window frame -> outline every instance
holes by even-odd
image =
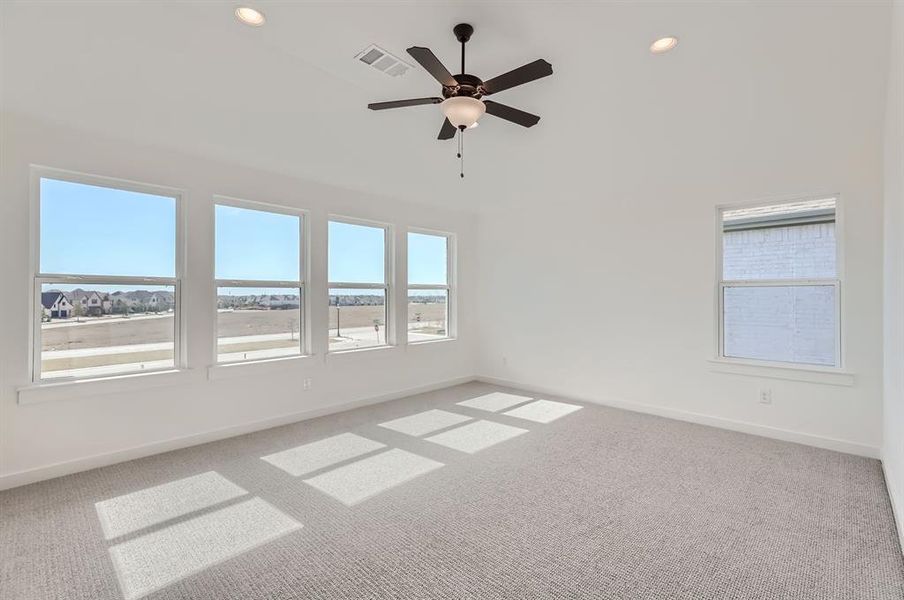
[[[186,259],[185,236],[186,227],[185,192],[177,188],[32,164],[30,168],[30,228],[31,232],[30,273],[32,284],[29,288],[29,315],[32,325],[32,333],[29,340],[29,368],[32,385],[57,384],[114,378],[187,369],[186,329],[182,290]],[[175,203],[175,254],[174,277],[153,277],[43,273],[40,269],[41,211],[40,183],[43,178],[112,189],[173,198]],[[150,285],[165,285],[173,287],[174,342],[172,366],[99,375],[42,378],[41,365],[41,318],[43,311],[41,304],[41,293],[43,284]]]
[[[457,339],[457,325],[454,315],[456,283],[455,279],[455,262],[456,242],[455,233],[416,227],[408,227],[406,231],[406,268],[410,263],[410,248],[408,244],[408,234],[412,233],[446,238],[446,285],[432,284],[413,284],[406,281],[406,340],[408,332],[407,312],[408,290],[445,290],[447,299],[446,306],[446,336],[417,341],[407,341],[408,345],[425,344]]]
[[[384,333],[384,344],[339,350],[329,350],[329,318],[326,319],[327,329],[325,329],[327,354],[342,354],[397,347],[396,338],[395,317],[393,287],[394,275],[394,260],[393,225],[389,223],[368,220],[352,217],[331,214],[327,216],[326,229],[326,271],[327,285],[325,291],[327,308],[330,306],[330,289],[371,289],[384,291],[384,310],[385,314]],[[362,226],[382,229],[384,234],[384,272],[383,283],[357,283],[345,281],[330,281],[329,276],[329,227],[331,222]]]
[[[213,234],[213,272],[214,278],[213,301],[214,323],[213,350],[213,365],[217,367],[247,364],[277,360],[293,359],[311,356],[310,307],[308,296],[308,283],[310,279],[309,266],[309,211],[292,207],[264,202],[247,200],[221,195],[214,195],[213,200],[214,229]],[[299,281],[266,280],[216,279],[216,249],[217,245],[216,226],[216,209],[219,205],[299,217]],[[303,332],[299,336],[299,354],[295,355],[253,358],[240,360],[226,361],[219,361],[218,302],[218,291],[220,287],[276,288],[280,287],[298,289],[300,301],[300,326]]]
[[[720,204],[715,207],[716,248],[715,275],[715,322],[714,331],[715,361],[723,363],[806,371],[816,371],[830,373],[845,373],[845,351],[844,347],[846,319],[843,314],[844,248],[843,205],[841,195],[837,193],[785,196],[738,203]],[[835,278],[742,279],[734,280],[723,279],[724,271],[724,234],[723,213],[727,211],[824,199],[835,199],[835,244],[836,274]],[[738,287],[800,287],[804,286],[833,286],[835,295],[835,365],[830,365],[757,359],[727,356],[724,351],[724,298],[725,288]]]

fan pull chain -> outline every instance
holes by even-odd
[[[464,179],[463,164],[463,137],[465,129],[463,128],[459,130],[459,151],[457,156],[460,160],[460,177]]]

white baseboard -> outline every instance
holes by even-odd
[[[327,407],[291,413],[243,424],[137,446],[108,453],[99,454],[22,471],[15,472],[0,476],[0,491],[70,474],[223,439],[354,409],[417,394],[474,381],[473,376],[465,376],[436,383],[405,389],[365,398],[358,399]]]
[[[579,396],[571,394],[563,394],[551,388],[490,376],[477,376],[477,380],[486,383],[523,390],[534,393],[558,396],[564,398],[571,398],[576,401],[602,405],[730,430],[837,451],[872,458],[880,458],[880,448],[855,442],[810,434],[713,416],[677,409],[605,397],[589,396]]]
[[[883,473],[886,483],[886,487],[890,500],[893,515],[896,525],[900,548],[902,552],[902,556],[904,556],[904,498],[897,497],[897,487],[891,483],[891,479],[884,459],[882,462]]]

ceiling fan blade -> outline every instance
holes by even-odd
[[[368,108],[372,110],[380,110],[405,107],[411,106],[440,103],[444,99],[437,97],[428,97],[426,98],[422,98],[402,100],[382,102],[368,104]]]
[[[459,83],[429,48],[421,47],[411,47],[406,50],[417,62],[445,87],[457,87]]]
[[[487,113],[492,115],[526,127],[531,127],[539,121],[540,117],[512,107],[489,100],[484,100]]]
[[[553,74],[552,65],[543,59],[539,59],[484,82],[484,87],[486,90],[486,94],[492,94],[548,76]]]
[[[441,140],[445,140],[454,138],[456,131],[456,127],[448,119],[445,119],[440,131],[437,139]]]

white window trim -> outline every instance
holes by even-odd
[[[307,210],[256,201],[245,200],[221,195],[214,195],[214,239],[213,243],[214,275],[216,271],[216,207],[220,205],[299,217],[299,281],[230,279],[215,279],[213,294],[214,329],[213,346],[213,365],[210,370],[217,370],[221,367],[230,367],[258,363],[295,364],[286,361],[311,356],[310,306],[307,283],[310,279],[309,250],[309,214]],[[299,354],[284,356],[251,358],[243,360],[219,361],[218,308],[218,291],[220,287],[279,288],[292,288],[298,290],[300,301],[300,319]]]
[[[182,284],[185,270],[186,252],[185,248],[186,214],[184,206],[184,191],[180,189],[116,178],[96,175],[32,164],[30,168],[30,222],[31,238],[29,263],[33,286],[29,286],[29,317],[33,326],[28,346],[31,387],[113,379],[126,376],[173,372],[186,369],[186,320],[182,305]],[[144,284],[149,285],[168,285],[174,287],[174,363],[172,367],[123,372],[100,376],[92,375],[41,379],[41,287],[45,283],[116,285]],[[175,277],[106,276],[41,273],[40,268],[40,181],[43,178],[173,198],[175,202]]]
[[[415,284],[407,283],[406,296],[406,308],[407,306],[407,290],[445,290],[447,295],[446,318],[446,335],[441,338],[430,339],[412,342],[408,340],[407,345],[415,345],[428,344],[453,340],[457,339],[457,304],[455,296],[457,291],[456,280],[456,262],[455,258],[457,247],[455,233],[414,227],[409,227],[406,233],[412,233],[446,238],[446,284]],[[410,248],[407,244],[406,264],[410,265]],[[406,311],[406,330],[408,324]]]
[[[41,383],[17,387],[17,401],[19,405],[35,404],[52,401],[60,401],[118,393],[132,393],[160,387],[166,387],[201,381],[201,372],[196,369],[171,369],[167,370],[144,371],[106,376],[99,378],[84,378],[73,381],[64,381],[46,380]]]
[[[844,207],[840,193],[826,193],[822,194],[784,196],[739,203],[720,204],[715,207],[715,256],[714,340],[715,356],[709,361],[715,371],[825,383],[853,384],[853,375],[845,369],[846,320],[844,316],[843,285],[845,268],[844,261]],[[737,280],[723,280],[723,211],[821,199],[835,198],[836,278],[821,279]],[[807,286],[805,285],[831,285],[835,287],[835,365],[829,366],[814,364],[772,361],[724,356],[724,288],[731,287]]]
[[[384,343],[372,346],[340,350],[329,350],[329,320],[327,316],[327,329],[325,333],[327,340],[327,354],[334,355],[348,354],[373,350],[397,347],[396,336],[394,300],[392,283],[394,279],[394,250],[393,225],[388,223],[366,220],[353,217],[329,214],[327,218],[327,257],[326,272],[329,279],[329,223],[334,222],[382,229],[384,233],[384,283],[359,283],[344,281],[328,281],[326,289],[326,300],[328,308],[332,289],[382,289],[384,293],[384,310],[386,316],[384,326]]]

